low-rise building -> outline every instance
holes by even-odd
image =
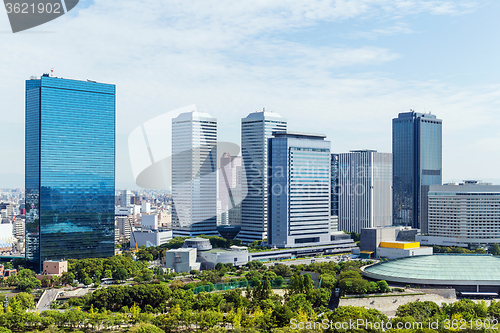
[[[230,249],[214,249],[207,251],[199,251],[197,256],[202,265],[202,269],[214,269],[217,264],[220,263],[225,264],[230,263],[237,267],[245,265],[248,261],[249,253],[247,247],[232,246]]]
[[[433,247],[420,247],[420,242],[411,242],[393,241],[391,242],[381,242],[379,246],[376,251],[378,257],[382,258],[391,259],[403,258],[407,257],[423,255],[433,255]]]
[[[55,260],[49,260],[43,262],[43,272],[47,274],[61,276],[63,273],[68,271],[68,262],[64,260],[59,261]]]
[[[136,247],[135,241],[137,241],[137,247],[144,245],[147,247],[151,247],[152,246],[156,247],[166,243],[173,238],[172,235],[172,230],[164,230],[142,229],[138,229],[134,231],[135,240],[134,242],[134,237],[131,237],[131,247]]]
[[[6,279],[11,276],[16,274],[17,272],[17,270],[15,269],[5,269],[4,265],[0,265],[0,278]]]
[[[65,260],[46,260],[45,262],[44,260],[42,267],[43,269],[42,274],[38,274],[36,275],[37,279],[42,280],[45,275],[49,278],[52,276],[62,276],[63,273],[68,272],[68,262]]]
[[[418,231],[409,227],[389,226],[385,227],[364,228],[361,230],[360,241],[360,256],[365,258],[376,257],[384,257],[390,259],[416,255],[423,255],[432,254],[432,248],[426,248],[420,247],[420,243],[414,241]]]
[[[188,273],[192,270],[200,270],[201,263],[197,261],[197,248],[180,248],[178,249],[173,249],[166,251],[165,262],[165,267],[173,270],[178,273],[188,272]]]

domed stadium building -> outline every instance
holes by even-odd
[[[439,288],[447,287],[451,287],[466,294],[475,294],[479,295],[483,293],[494,296],[500,292],[500,258],[492,255],[464,254],[438,254],[434,255],[417,256],[386,261],[367,266],[361,268],[362,273],[365,277],[376,280],[385,280],[390,283],[415,286],[416,285]]]

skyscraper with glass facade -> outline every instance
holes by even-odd
[[[331,215],[334,216],[338,216],[339,212],[339,205],[338,182],[339,154],[331,154]]]
[[[331,154],[331,231],[334,232],[338,231],[339,202],[339,197],[338,174],[339,158],[339,154]]]
[[[26,216],[26,258],[28,266],[40,272],[42,261],[74,258],[107,257],[114,255],[114,207],[115,185],[115,86],[91,81],[81,81],[50,77],[46,74],[40,78],[34,78],[26,81],[26,143],[25,156]]]
[[[330,202],[331,198],[330,167],[331,163],[330,142],[325,140],[325,135],[288,132],[274,132],[274,138],[269,138],[269,159],[270,173],[268,189],[268,245],[279,247],[300,247],[326,244],[330,242]]]
[[[268,139],[272,137],[273,131],[285,131],[287,126],[286,120],[276,113],[264,111],[249,114],[247,117],[242,119],[241,136],[241,144],[243,163],[246,175],[247,196],[243,200],[241,204],[241,230],[237,237],[245,243],[249,243],[267,238],[267,195],[268,163]]]
[[[338,183],[339,217],[338,222],[339,230],[360,233],[362,228],[366,228],[388,226],[392,224],[392,157],[390,153],[380,153],[374,150],[355,150],[348,153],[339,154],[338,169]]]
[[[207,113],[194,111],[181,114],[172,120],[172,194],[173,204],[172,227],[174,236],[184,236],[217,235],[217,127],[217,119],[212,117]]]
[[[393,162],[393,225],[410,226],[421,229],[422,233],[427,233],[428,207],[428,191],[430,185],[441,185],[442,181],[442,120],[431,114],[418,113],[411,110],[410,112],[401,113],[392,122],[393,127],[392,134]]]

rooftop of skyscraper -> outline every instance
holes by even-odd
[[[423,113],[417,112],[411,109],[410,110],[409,112],[402,112],[398,114],[398,118],[396,119],[403,119],[422,118],[426,118],[439,120],[436,115],[432,114],[431,112],[427,113]]]
[[[262,111],[258,111],[250,113],[246,118],[242,118],[245,119],[255,119],[274,118],[279,118],[280,120],[284,120],[278,113],[270,111],[266,111],[265,109]]]
[[[212,117],[209,113],[199,111],[195,108],[189,112],[185,112],[180,114],[175,118],[172,120],[176,122],[181,121],[197,119],[208,118],[216,121],[216,118]]]
[[[327,136],[323,134],[316,134],[299,132],[283,131],[276,131],[272,134],[276,137],[297,138],[319,139],[323,139]]]
[[[377,150],[367,149],[362,149],[358,150],[351,150],[348,152],[354,153],[369,152],[377,152]]]

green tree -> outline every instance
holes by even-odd
[[[258,261],[251,261],[246,264],[246,266],[250,269],[260,269],[264,268],[264,264],[262,262]],[[257,242],[259,241],[254,241]]]
[[[500,301],[491,300],[490,306],[489,306],[488,310],[488,314],[489,314],[494,318],[498,320],[499,318],[500,320]]]
[[[442,313],[439,307],[436,303],[429,301],[417,301],[415,302],[410,302],[406,304],[399,306],[396,312],[396,317],[410,317],[415,318],[416,321],[422,322],[436,315]]]
[[[490,248],[490,253],[497,256],[500,255],[500,245],[497,243],[493,244]]]
[[[119,267],[113,274],[113,279],[121,281],[125,280],[129,278],[129,274],[127,270],[123,267]]]
[[[290,308],[286,305],[278,305],[273,309],[270,320],[269,324],[273,327],[284,327],[290,325],[290,321],[294,316],[294,314]]]
[[[369,281],[368,288],[368,292],[371,293],[375,293],[379,291],[379,288],[377,283],[373,281],[371,281],[370,283]]]
[[[164,331],[156,326],[152,324],[145,323],[141,323],[135,325],[128,330],[129,333],[164,333]]]
[[[23,310],[30,309],[34,308],[35,306],[34,298],[32,295],[25,292],[22,292],[17,294],[11,299],[17,301],[18,301]]]
[[[220,283],[222,280],[222,278],[219,272],[211,270],[205,270],[207,271],[203,271],[202,277],[202,281],[209,282],[213,283],[214,284]]]
[[[111,279],[112,277],[112,271],[109,269],[108,269],[104,271],[104,277],[108,279]]]
[[[82,282],[85,286],[88,286],[92,284],[93,282],[91,278],[87,276],[87,277],[84,278]]]
[[[321,288],[331,289],[335,288],[336,284],[336,280],[335,275],[327,273],[325,274],[321,274],[320,276],[321,284]]]
[[[308,313],[312,313],[313,309],[311,303],[307,298],[305,294],[296,294],[298,295],[293,295],[286,304],[293,312],[297,312],[300,310],[304,311]]]
[[[381,280],[377,282],[377,285],[380,292],[385,293],[390,291],[390,288],[388,284],[385,280]]]
[[[366,309],[363,307],[347,306],[343,306],[335,309],[327,314],[326,315],[329,320],[333,322],[345,322],[349,323],[351,319],[351,321],[355,322],[359,319],[363,319],[363,322],[368,322],[372,324],[379,323],[379,327],[382,327],[381,323],[389,321],[387,317],[379,311],[374,309]],[[381,329],[377,330],[364,330],[360,327],[359,332],[381,332]],[[331,330],[333,332],[352,332],[348,329]]]
[[[292,275],[292,271],[288,265],[280,264],[276,265],[271,269],[276,273],[276,275],[284,277],[289,277]]]
[[[15,275],[14,276],[14,282],[18,289],[23,290],[30,292],[32,289],[41,287],[41,282],[36,278],[35,274],[32,270],[28,269],[22,269]]]
[[[67,284],[68,284],[72,283],[75,279],[75,274],[72,272],[64,272],[61,277],[63,282]]]

